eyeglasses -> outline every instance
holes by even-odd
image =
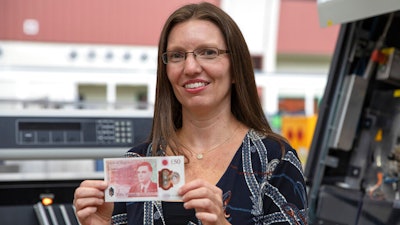
[[[223,50],[216,48],[212,47],[208,47],[206,48],[197,49],[191,52],[177,51],[168,51],[163,53],[162,56],[162,60],[164,64],[173,63],[177,63],[182,62],[187,59],[186,58],[188,53],[192,53],[197,60],[207,60],[214,59],[220,55],[220,54],[224,54],[229,53],[229,50]]]

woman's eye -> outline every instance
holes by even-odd
[[[173,52],[171,53],[169,58],[176,59],[184,58],[184,53],[178,52]]]
[[[216,50],[215,49],[211,49],[205,48],[207,49],[203,49],[199,51],[199,55],[206,56],[216,56],[217,54]]]

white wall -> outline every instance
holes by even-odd
[[[263,109],[267,115],[275,115],[279,110],[279,97],[295,97],[304,98],[305,102],[305,113],[307,116],[314,115],[314,99],[316,98],[321,99],[323,95],[327,79],[323,74],[292,74],[288,73],[286,74],[283,73],[279,74],[260,74],[256,75],[256,80],[257,86],[261,87],[263,91],[262,101]]]
[[[247,1],[239,0],[223,0],[221,3],[221,8],[225,11],[235,20],[242,32],[252,55],[263,55],[263,72],[275,72],[276,68],[276,56],[277,36],[279,21],[280,0],[245,0]]]
[[[155,95],[156,63],[157,57],[157,47],[108,46],[94,45],[87,46],[83,45],[75,45],[17,42],[0,42],[0,46],[2,49],[2,55],[0,58],[0,100],[11,100],[30,101],[45,100],[63,102],[73,102],[78,100],[78,89],[79,85],[101,85],[106,86],[106,99],[105,103],[115,103],[116,99],[116,85],[142,85],[149,86],[147,95],[149,104],[153,106]],[[100,57],[105,49],[113,54],[114,58],[105,63],[104,58]],[[92,58],[88,58],[88,54],[95,51],[98,57]],[[70,55],[72,50],[74,52],[79,52],[75,58],[71,59]],[[129,52],[130,58],[128,60],[123,56]],[[5,107],[2,103],[0,107]],[[14,107],[21,107],[17,105]]]

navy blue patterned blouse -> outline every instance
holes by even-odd
[[[246,135],[241,146],[236,153],[227,169],[216,185],[223,190],[223,200],[226,218],[232,225],[275,224],[306,224],[307,206],[307,196],[302,167],[295,150],[285,143],[285,153],[282,158],[281,145],[275,140],[259,134],[251,129]],[[194,210],[186,210],[178,203],[154,201],[147,202],[115,203],[113,219],[113,224],[146,225],[153,224],[157,225],[202,224],[194,215]],[[141,155],[146,155],[148,144],[143,144],[131,149],[128,153],[137,153]]]

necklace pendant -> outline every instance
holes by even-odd
[[[200,153],[196,155],[196,158],[199,160],[203,159],[203,155],[204,154]]]

